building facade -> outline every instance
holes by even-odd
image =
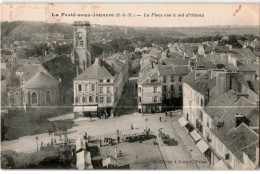
[[[259,154],[257,150],[259,151],[259,146],[257,146],[259,135],[255,132],[259,131],[259,124],[255,119],[259,117],[259,112],[252,112],[256,106],[256,102],[248,100],[248,94],[240,87],[246,84],[242,74],[221,70],[195,70],[184,78],[183,89],[183,116],[180,120],[191,136],[200,150],[204,154],[215,169],[254,169],[258,164]],[[257,125],[250,125],[250,123],[254,123]],[[184,117],[186,121],[181,121]],[[250,139],[246,137],[250,135]]]
[[[113,116],[115,113],[124,88],[128,81],[128,70],[126,65],[120,62],[114,66],[114,67],[102,60],[96,57],[94,64],[87,68],[84,72],[74,79],[74,110],[75,116],[91,116],[95,115],[100,116],[107,116],[105,117]]]

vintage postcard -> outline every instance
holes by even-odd
[[[138,170],[248,170],[259,169],[259,63],[260,47],[259,24],[259,4],[1,4],[1,169],[42,169],[107,170],[111,169]]]

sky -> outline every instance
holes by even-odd
[[[260,4],[53,4],[2,4],[1,14],[2,18],[1,21],[42,21],[50,23],[71,23],[74,21],[88,21],[92,24],[110,25],[131,26],[136,27],[140,26],[145,27],[183,27],[200,26],[223,25],[252,25],[259,26],[259,9]],[[136,15],[135,17],[85,17],[61,16],[62,13],[70,14],[75,12],[77,14],[112,14],[116,15],[117,13],[124,14],[122,13]],[[152,13],[155,13],[163,16],[166,14],[177,15],[174,17],[151,17]],[[188,14],[198,14],[205,17],[187,17]],[[176,16],[184,14],[184,17],[178,17]],[[54,16],[51,14],[57,14],[60,16]],[[150,17],[146,17],[148,13]]]

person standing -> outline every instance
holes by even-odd
[[[117,137],[118,145],[120,142],[120,136]]]
[[[161,115],[159,119],[160,121],[161,123]]]

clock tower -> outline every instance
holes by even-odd
[[[73,48],[71,57],[72,63],[76,65],[77,68],[79,73],[81,73],[89,67],[92,63],[90,51],[89,41],[90,35],[90,23],[86,21],[75,21],[73,24],[74,31],[73,32],[73,38],[74,36],[73,43]]]

